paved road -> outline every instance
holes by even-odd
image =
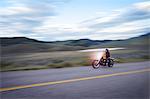
[[[32,71],[2,72],[1,75],[1,88],[3,88],[4,89],[0,89],[1,99],[150,99],[149,88],[150,90],[150,81],[149,83],[150,75],[150,70],[149,66],[150,62],[141,62],[137,63],[133,63],[117,64],[112,68],[104,67],[102,67],[98,69],[94,69],[91,67],[76,67],[72,68],[54,69],[38,70]]]

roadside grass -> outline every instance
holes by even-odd
[[[91,64],[90,56],[92,52],[86,52],[68,51],[61,51],[59,52],[45,52],[30,54],[23,55],[17,56],[9,56],[4,58],[1,63],[1,67],[0,71],[12,71],[29,70],[36,70],[52,68],[62,68],[69,67],[86,66],[90,66]],[[149,61],[149,57],[148,52],[147,50],[129,49],[122,49],[124,50],[119,50],[111,51],[111,56],[115,58],[115,63],[123,63],[134,62]]]
[[[136,62],[149,61],[149,59],[143,58],[129,58],[127,59],[123,58],[122,58],[115,59],[115,62],[118,63],[125,63]]]
[[[57,68],[63,68],[70,67],[85,66],[89,66],[90,64],[90,62],[82,60],[78,62],[73,61],[69,62],[64,62],[64,61],[60,63],[52,63],[47,65],[39,66],[29,66],[25,67],[12,65],[7,66],[0,69],[1,72],[10,71],[14,71],[29,70],[38,70],[42,69]]]
[[[124,50],[120,50],[110,51],[112,52],[112,56],[114,56],[116,64],[117,63],[123,63],[136,62],[149,61],[150,57],[149,58],[149,54],[147,50],[146,48],[146,50],[132,49],[122,49]]]
[[[81,60],[76,61],[78,60],[64,61],[60,63],[52,63],[48,65],[48,68],[58,68],[71,67],[83,66],[87,66],[91,65],[89,61],[88,60],[80,59]]]
[[[122,49],[118,50],[115,50],[111,51],[111,54],[126,54],[139,52],[139,50],[133,49]]]
[[[34,70],[47,69],[47,67],[45,66],[32,66],[28,67],[30,66],[24,67],[22,67],[11,65],[9,67],[1,68],[0,70],[1,72],[12,71],[16,71],[29,70]]]

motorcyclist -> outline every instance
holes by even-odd
[[[110,53],[108,49],[107,49],[105,49],[105,51],[103,53],[101,60],[102,62],[103,60],[104,64],[105,66],[108,61],[109,63]]]
[[[106,59],[110,58],[110,51],[107,49],[105,50],[106,54]]]

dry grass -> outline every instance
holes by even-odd
[[[2,58],[1,67],[1,71],[19,70],[34,70],[38,69],[55,68],[73,67],[76,66],[87,66],[91,65],[90,59],[89,59],[92,52],[86,52],[68,51],[59,51],[55,52],[47,52],[33,53],[29,53],[21,55],[22,54],[17,55],[3,56]],[[149,57],[146,51],[135,50],[131,50],[127,49],[125,50],[121,50],[111,51],[112,55],[112,57],[114,57],[117,63],[132,62],[142,61],[149,60]]]

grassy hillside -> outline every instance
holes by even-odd
[[[16,70],[29,70],[34,69],[55,68],[70,67],[75,66],[84,66],[91,65],[91,60],[90,60],[92,52],[78,52],[78,50],[85,49],[96,48],[100,48],[121,47],[126,48],[121,50],[111,51],[111,55],[116,59],[115,61],[119,63],[126,62],[132,62],[149,60],[149,39],[150,33],[137,37],[132,38],[125,40],[114,40],[116,41],[107,40],[103,41],[83,39],[79,40],[55,41],[57,42],[43,42],[35,40],[22,37],[20,38],[0,38],[1,42],[1,71]]]
[[[21,53],[19,54],[28,53],[33,53],[42,52],[61,51],[65,51],[63,50],[68,51],[80,49],[82,49],[85,47],[80,46],[76,46],[76,47],[65,44],[60,44],[53,42],[46,42],[38,41],[36,40],[23,37],[17,37],[13,38],[0,38],[1,44],[1,49],[2,55],[11,54],[16,54]]]
[[[100,46],[107,47],[127,47],[136,48],[140,48],[144,47],[145,48],[146,47],[147,49],[150,44],[149,42],[150,40],[150,33],[147,33],[147,34],[139,36],[140,37],[136,37],[124,40],[120,40],[104,43]]]
[[[108,47],[132,47],[141,48],[145,47],[147,48],[149,44],[148,42],[150,33],[147,33],[147,34],[137,37],[132,38],[125,40],[113,40],[115,41],[109,40],[91,40],[87,39],[73,40],[62,41],[48,42],[38,41],[36,40],[23,37],[5,38],[0,38],[1,44],[1,49],[3,54],[20,53],[31,53],[38,52],[55,51],[69,51],[85,49],[90,48]]]

